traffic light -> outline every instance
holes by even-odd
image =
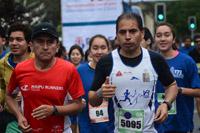
[[[196,18],[195,16],[189,16],[188,19],[188,26],[189,30],[193,31],[196,30],[197,27]]]
[[[155,12],[155,21],[158,23],[165,22],[166,20],[166,4],[164,3],[157,3],[155,6],[154,10]]]

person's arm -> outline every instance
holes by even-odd
[[[178,88],[176,82],[173,82],[169,87],[165,88],[165,99],[164,100],[170,103],[171,103],[175,100],[178,93]]]
[[[91,105],[94,106],[98,106],[102,104],[104,98],[105,99],[112,98],[115,94],[115,92],[116,86],[113,85],[109,83],[109,77],[107,77],[104,83],[101,87],[101,88],[96,91],[90,91],[89,94],[89,100]]]
[[[186,58],[184,61],[187,69],[186,70],[187,78],[188,82],[190,85],[186,87],[184,86],[179,86],[178,91],[179,89],[179,94],[181,95],[185,95],[195,97],[200,97],[200,79],[198,73],[198,69],[195,62],[191,59],[193,58]]]
[[[109,81],[106,81],[106,77],[109,76],[112,69],[112,58],[111,54],[109,54],[100,59],[96,66],[94,79],[90,90],[88,95],[89,101],[92,106],[100,106],[103,101],[103,96],[104,98],[108,97],[106,96],[108,94],[105,94],[107,89],[108,88],[114,86],[109,84]],[[107,90],[110,91],[112,92],[110,93],[114,93],[112,91],[113,88]],[[111,96],[107,96],[109,97]]]
[[[164,101],[166,102],[161,103],[156,112],[155,118],[155,122],[161,123],[165,121],[168,116],[168,110],[169,110],[172,103],[176,98],[176,97],[178,93],[177,85],[175,81],[174,83],[173,83],[168,87],[165,89],[165,97]]]
[[[155,117],[155,121],[159,123],[163,122],[168,116],[168,111],[169,107],[176,98],[178,91],[176,82],[171,72],[170,71],[169,67],[165,60],[161,55],[150,52],[151,61],[152,61],[154,69],[155,69],[158,75],[158,80],[161,82],[165,89],[165,98],[163,103],[161,103],[156,112]]]
[[[34,109],[32,113],[32,116],[37,119],[43,119],[51,115],[74,115],[81,111],[83,107],[82,100],[82,98],[78,98],[78,99],[73,100],[68,104],[62,106],[54,105],[42,105]]]
[[[103,97],[101,96],[102,94],[100,94],[101,93],[103,93],[100,91],[102,91],[101,87],[99,90],[96,90],[99,91],[99,95],[99,97],[96,92],[96,91],[91,91],[93,90],[89,91],[88,98],[89,96],[89,101],[92,106],[100,106],[101,105],[103,101]]]
[[[195,97],[200,97],[200,88],[194,88],[196,89],[183,87],[178,87],[178,91],[179,93],[177,94],[181,95],[185,95]]]
[[[18,119],[22,114],[20,111],[20,107],[19,107],[17,102],[16,102],[15,98],[14,98],[10,95],[7,93],[6,96],[6,101],[9,107]]]
[[[27,119],[26,119],[20,111],[20,107],[19,107],[17,102],[16,101],[12,96],[13,95],[10,95],[7,91],[6,93],[6,101],[8,106],[15,115],[17,117],[18,121],[19,128],[24,132],[30,132],[32,129],[28,123]]]
[[[69,104],[62,106],[56,106],[57,110],[58,110],[58,114],[65,115],[74,115],[78,113],[83,109],[82,98],[81,97],[79,98],[74,100]]]
[[[12,73],[8,86],[6,89],[6,101],[8,106],[17,118],[18,120],[18,124],[19,128],[23,131],[21,132],[30,132],[32,129],[28,123],[27,119],[24,116],[20,111],[20,108],[17,102],[14,97],[14,96],[19,90],[16,90],[17,87],[18,89],[18,83],[16,78],[15,69]],[[16,91],[14,95],[13,93],[15,91]]]

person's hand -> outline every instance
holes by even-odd
[[[164,122],[167,118],[168,116],[168,111],[167,104],[163,103],[158,107],[158,108],[155,115],[154,121],[160,123]]]
[[[28,123],[27,119],[26,119],[23,115],[19,117],[18,120],[18,128],[23,132],[30,132],[32,129]]]
[[[107,99],[108,98],[112,98],[115,94],[115,92],[116,86],[113,85],[109,83],[109,77],[106,77],[106,79],[104,83],[101,88],[102,88],[102,94],[103,98]]]
[[[42,105],[38,107],[33,110],[32,114],[33,118],[36,118],[38,120],[43,119],[53,114],[53,106],[51,105]]]

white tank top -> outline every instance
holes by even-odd
[[[116,88],[115,97],[112,98],[114,104],[113,104],[115,112],[115,132],[133,132],[140,131],[144,133],[156,133],[156,131],[153,125],[154,114],[155,110],[154,103],[155,87],[157,79],[157,74],[153,68],[149,53],[146,49],[142,48],[142,60],[137,66],[133,67],[125,65],[121,60],[121,59],[117,50],[112,51],[113,64],[113,68],[110,75],[110,81],[114,86],[115,84]],[[144,119],[140,121],[141,117]],[[139,112],[143,112],[144,113],[139,113]],[[138,128],[134,127],[138,126]],[[137,124],[138,121],[138,125]]]

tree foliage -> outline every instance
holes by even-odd
[[[24,23],[29,23],[30,25],[34,25],[42,21],[47,21],[52,23],[57,26],[60,22],[60,1],[58,0],[0,0],[0,17],[1,15],[0,23],[2,27],[8,28],[10,24],[11,24],[17,21]]]
[[[190,35],[190,30],[188,28],[188,17],[191,16],[196,16],[197,22],[197,28],[195,32],[199,32],[200,30],[200,20],[199,22],[200,16],[200,4],[199,0],[187,0],[183,1],[171,2],[167,3],[167,21],[174,25],[175,28],[177,33],[178,37],[182,37],[186,35]]]

